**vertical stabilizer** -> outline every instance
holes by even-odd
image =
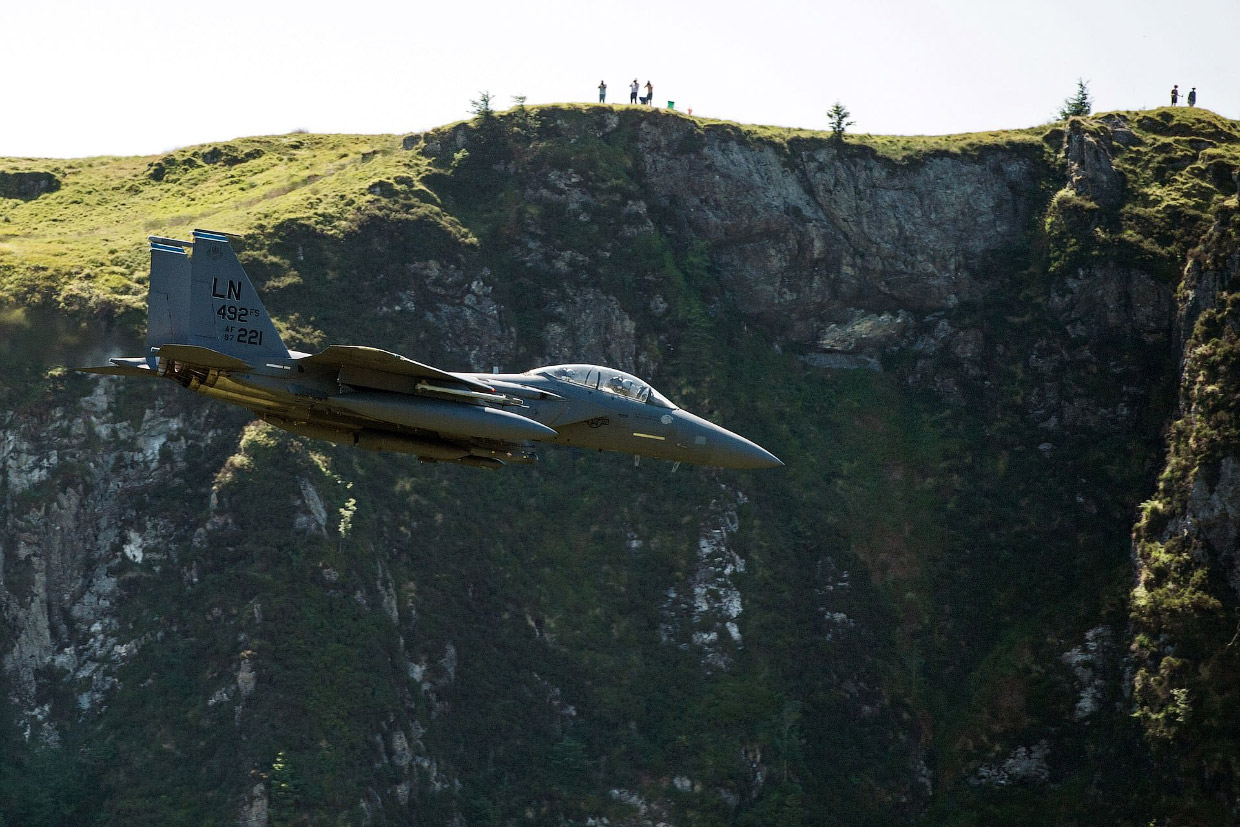
[[[208,231],[193,230],[194,243],[189,294],[189,337],[185,343],[204,347],[251,362],[263,358],[288,358],[289,352],[279,337],[266,309],[232,249],[226,236]]]
[[[152,354],[153,350],[170,343],[183,343],[188,333],[191,270],[189,257],[181,246],[174,246],[151,238],[151,263],[148,299],[148,322],[146,359],[152,369],[156,368],[157,357]]]

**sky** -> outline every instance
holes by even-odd
[[[60,157],[157,154],[192,144],[300,130],[340,133],[409,133],[467,118],[480,92],[490,91],[495,109],[506,109],[519,94],[531,104],[596,101],[599,79],[608,82],[608,102],[628,102],[628,83],[652,81],[657,104],[736,122],[827,129],[827,110],[838,100],[851,111],[853,132],[880,134],[945,134],[1036,126],[1050,121],[1083,78],[1099,111],[1165,106],[1171,84],[1198,89],[1198,105],[1240,119],[1239,0],[1201,0],[1189,6],[1146,0],[761,0],[665,0],[661,4],[599,3],[586,0],[461,0],[424,3],[413,0],[220,0],[193,4],[168,0],[9,0],[2,15],[6,36],[0,59],[0,157]]]

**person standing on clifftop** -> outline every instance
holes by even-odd
[[[598,88],[599,92],[599,103],[605,103],[606,93],[607,87],[605,81],[601,80]]]
[[[1196,103],[1196,94],[1195,87],[1192,87],[1187,97],[1187,105],[1190,107],[1194,107]]]
[[[1178,84],[1174,84],[1170,94],[1171,96],[1171,105],[1173,106],[1177,105],[1179,96],[1178,88]]]
[[[648,105],[652,105],[653,93],[653,87],[650,81],[648,80],[645,86],[646,96],[645,101]]]
[[[638,104],[638,99],[640,86],[638,80],[635,78],[632,82],[630,89],[630,104]]]

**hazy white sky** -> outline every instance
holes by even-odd
[[[607,80],[610,102],[627,101],[627,83],[653,81],[657,103],[745,123],[827,128],[826,111],[837,99],[851,109],[856,133],[937,134],[1032,126],[1049,121],[1080,77],[1088,81],[1097,110],[1161,107],[1172,83],[1198,88],[1199,104],[1229,117],[1240,117],[1240,59],[1235,46],[1240,28],[1240,0],[1201,0],[1188,6],[1150,0],[762,0],[672,0],[647,4],[577,0],[461,0],[424,3],[413,0],[222,0],[191,4],[174,0],[9,0],[0,14],[6,38],[0,54],[0,156],[68,157],[104,154],[151,154],[208,141],[305,129],[316,132],[409,132],[469,117],[469,101],[488,89],[501,110],[518,94],[535,103],[596,100],[598,81]]]

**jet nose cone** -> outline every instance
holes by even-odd
[[[760,469],[781,467],[785,464],[774,455],[757,444],[735,434],[729,434],[730,439],[721,440],[715,452],[715,464],[722,467],[741,469]]]
[[[710,464],[720,467],[740,469],[757,469],[781,467],[785,464],[772,454],[757,444],[739,435],[718,426],[712,425],[708,441],[710,458]]]
[[[676,436],[677,446],[682,452],[691,452],[690,457],[677,456],[698,464],[734,469],[758,469],[782,467],[784,463],[771,453],[748,439],[693,414],[680,410],[677,414]]]

